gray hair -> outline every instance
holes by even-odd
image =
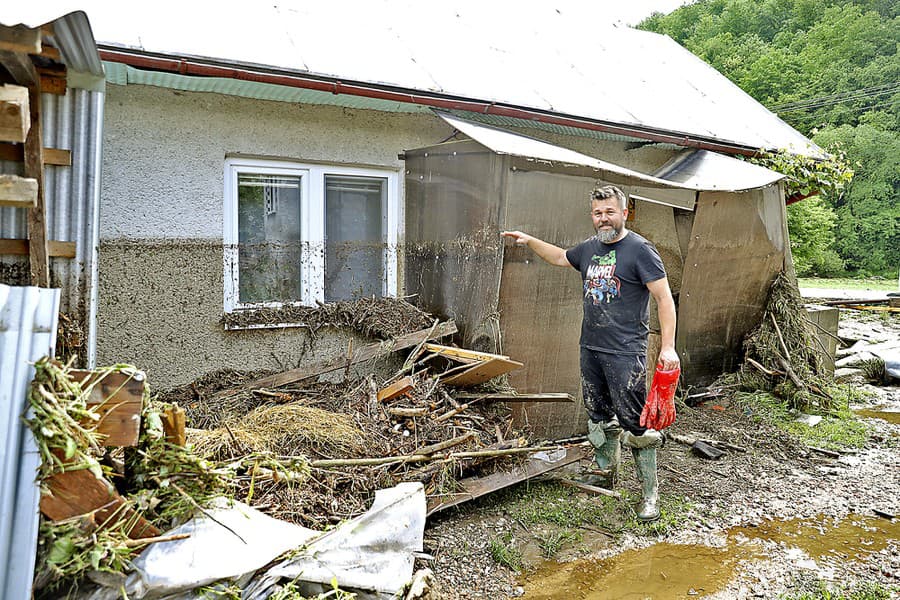
[[[627,199],[622,190],[615,186],[610,186],[612,185],[593,189],[590,194],[589,199],[590,206],[592,207],[594,201],[605,200],[612,198],[616,198],[618,200],[619,208],[624,211],[627,207]]]

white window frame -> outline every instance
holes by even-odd
[[[386,207],[382,214],[385,248],[383,259],[383,271],[382,292],[384,296],[397,297],[397,248],[400,224],[399,213],[399,176],[396,170],[323,164],[309,164],[284,161],[238,158],[230,158],[225,160],[224,179],[224,309],[226,313],[242,310],[281,307],[287,305],[312,306],[325,301],[325,177],[330,175],[370,177],[386,180]],[[287,303],[279,302],[239,303],[238,222],[238,173],[259,173],[295,176],[300,177],[301,209],[301,239],[308,249],[307,256],[317,256],[316,260],[303,260],[301,266],[301,297],[299,301]]]

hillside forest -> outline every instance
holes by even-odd
[[[826,187],[825,191],[787,207],[792,249],[799,276],[882,276],[896,278],[900,264],[900,32],[900,3],[896,0],[700,0],[666,15],[656,13],[638,25],[642,29],[666,34],[717,69],[762,104],[852,169],[853,180]]]

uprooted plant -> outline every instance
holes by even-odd
[[[86,513],[56,520],[43,517],[40,525],[34,587],[37,597],[56,597],[76,590],[86,577],[107,584],[119,582],[130,567],[130,559],[150,541],[149,536],[184,522],[197,511],[203,511],[218,497],[231,497],[241,478],[250,478],[302,481],[309,475],[309,463],[301,456],[285,461],[262,452],[226,462],[213,462],[196,456],[190,450],[167,440],[161,416],[171,406],[150,400],[147,386],[143,387],[140,437],[136,447],[124,449],[125,460],[121,462],[122,450],[104,448],[104,435],[97,430],[102,415],[89,400],[97,385],[108,375],[121,372],[134,373],[135,369],[127,365],[118,365],[94,371],[94,376],[81,382],[74,378],[70,367],[45,358],[35,364],[36,373],[29,395],[29,414],[26,422],[32,432],[42,461],[37,476],[43,499],[56,493],[57,477],[70,472],[85,470],[109,491],[110,502]]]

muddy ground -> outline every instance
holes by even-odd
[[[433,517],[426,532],[426,559],[420,563],[435,570],[442,598],[773,598],[796,595],[823,583],[847,587],[876,584],[900,598],[900,523],[876,515],[900,513],[900,425],[880,418],[863,418],[869,432],[864,447],[832,457],[813,450],[789,434],[757,420],[752,405],[718,398],[692,408],[683,407],[670,433],[726,441],[747,451],[731,451],[717,461],[698,459],[687,446],[670,440],[658,455],[664,521],[658,531],[625,526],[582,529],[548,561],[537,548],[548,536],[517,517],[517,501],[547,484],[522,484],[518,493],[500,493],[447,514]],[[840,334],[858,338],[865,335],[900,337],[900,319],[842,310]],[[623,525],[639,493],[630,454],[626,452],[621,488],[627,497],[616,504],[567,487],[568,494],[582,495],[587,502],[606,502],[612,511],[620,511]],[[848,384],[872,392],[864,408],[900,412],[900,385],[875,387],[859,380]],[[498,563],[493,554],[500,539],[521,553],[522,569],[518,572]],[[639,567],[619,564],[627,559]]]

